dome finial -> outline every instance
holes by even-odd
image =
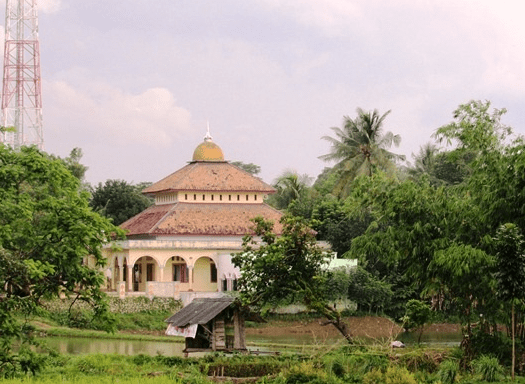
[[[215,143],[214,143],[210,134],[209,122],[207,120],[207,132],[204,138],[204,142],[197,147],[194,152],[192,162],[224,162],[224,156],[222,151],[220,147]]]
[[[207,121],[207,132],[204,138],[204,140],[205,142],[212,141],[212,138],[210,134],[209,121]]]

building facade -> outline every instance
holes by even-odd
[[[213,142],[208,133],[202,143],[195,149],[192,159],[187,165],[142,191],[155,199],[153,205],[120,225],[127,231],[126,239],[105,248],[108,265],[106,273],[108,290],[117,292],[119,296],[138,295],[173,297],[188,303],[194,298],[216,296],[218,292],[235,290],[240,271],[231,264],[231,254],[241,250],[243,236],[253,231],[251,219],[260,216],[275,222],[275,233],[280,234],[282,228],[279,223],[282,213],[264,203],[265,196],[276,192],[274,188],[247,172],[225,161],[221,148]]]

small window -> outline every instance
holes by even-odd
[[[220,201],[222,201],[222,195],[219,196]]]
[[[228,197],[230,202],[231,201],[231,197],[233,196],[229,195]]]
[[[227,279],[223,279],[222,282],[222,291],[226,291],[228,290],[227,283]]]
[[[249,195],[246,195],[246,201],[250,200],[249,199]]]
[[[254,200],[257,201],[257,195],[255,193],[254,197]]]
[[[202,200],[205,201],[205,195],[203,193],[202,197]]]
[[[189,195],[185,194],[185,200],[188,200],[188,196]]]
[[[214,201],[214,195],[211,195],[211,200]]]
[[[196,198],[196,194],[194,194],[194,200],[198,199]]]
[[[237,195],[237,201],[240,201],[240,195]]]

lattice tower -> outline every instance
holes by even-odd
[[[34,145],[43,150],[42,111],[40,57],[38,34],[38,16],[36,0],[6,0],[6,29],[4,53],[4,62],[2,100],[3,127],[11,127],[15,131],[5,133],[1,136],[2,141],[16,149],[23,145]]]

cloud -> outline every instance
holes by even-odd
[[[324,31],[327,35],[336,36],[343,35],[348,26],[363,18],[363,13],[360,6],[355,1],[341,0],[326,0],[322,1],[314,0],[260,0],[263,4],[272,9],[291,14],[303,25],[314,26],[319,28]]]
[[[45,115],[46,127],[52,130],[52,137],[69,136],[78,136],[79,131],[89,141],[97,141],[101,140],[115,142],[115,145],[139,144],[150,147],[167,147],[178,137],[184,134],[189,129],[191,116],[187,110],[176,105],[176,101],[172,93],[164,88],[152,88],[138,94],[132,94],[104,83],[94,82],[78,87],[64,80],[45,82],[43,84],[45,96],[46,111]]]

